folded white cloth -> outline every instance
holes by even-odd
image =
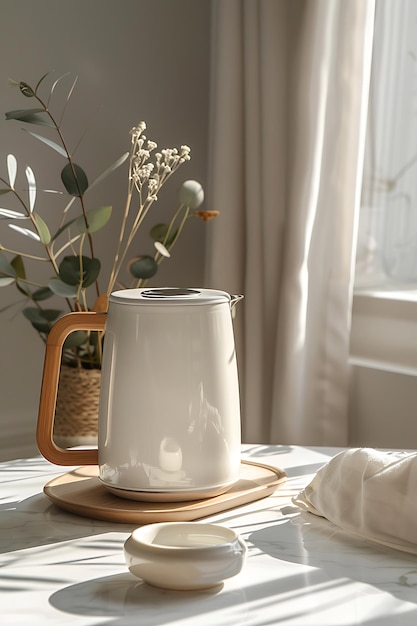
[[[293,499],[294,503],[304,510],[326,518],[345,530],[369,540],[394,548],[417,554],[417,452],[389,452],[366,448],[355,448],[346,450],[338,454],[318,470],[310,484]]]

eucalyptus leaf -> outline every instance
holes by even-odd
[[[81,285],[84,289],[94,283],[99,274],[101,265],[99,260],[95,258],[92,259],[84,256],[81,257],[81,268],[80,265],[80,257],[76,256],[66,256],[61,262],[59,269],[59,276],[63,282],[69,285]]]
[[[28,219],[28,216],[20,212],[13,211],[8,209],[0,208],[0,216],[10,219]]]
[[[36,321],[45,320],[53,322],[60,314],[62,312],[54,309],[49,309],[43,310],[37,307],[27,307],[22,310],[24,316],[30,321]]]
[[[197,209],[202,203],[204,199],[204,191],[202,185],[198,181],[192,180],[188,180],[183,182],[178,191],[178,199],[180,203],[188,207],[192,210]]]
[[[59,82],[71,73],[69,72],[67,72],[56,79],[51,88],[51,92],[50,90],[51,96]]]
[[[48,287],[41,287],[34,291],[31,296],[34,301],[43,301],[53,296],[53,291]]]
[[[129,152],[127,152],[124,154],[111,165],[100,175],[91,183],[86,191],[90,191],[92,189],[98,184],[102,182],[107,176],[123,164],[129,156]]]
[[[80,166],[73,164],[74,172],[69,162],[63,169],[61,173],[61,179],[67,192],[71,195],[78,196],[83,195],[88,187],[88,180],[86,174]]]
[[[8,260],[5,254],[1,251],[0,252],[0,273],[12,277],[16,277],[16,271]]]
[[[31,214],[34,208],[36,197],[36,182],[34,174],[31,168],[27,165],[25,172],[28,184],[29,192],[29,207]]]
[[[67,154],[64,148],[55,142],[47,138],[30,131],[26,129],[23,129],[29,134],[53,149],[57,152],[63,157],[67,157]]]
[[[29,288],[26,283],[18,280],[16,280],[16,286],[19,291],[24,295],[32,299],[32,294]]]
[[[48,227],[44,220],[37,213],[33,213],[33,219],[34,217],[36,227],[42,244],[47,245],[51,242],[51,235]]]
[[[153,257],[145,255],[146,256],[141,256],[134,259],[129,263],[128,268],[130,272],[135,278],[140,279],[147,279],[153,277],[157,272],[158,266]]]
[[[48,335],[51,329],[52,325],[50,322],[43,320],[39,321],[32,321],[31,323],[33,327],[34,328],[39,332],[43,333],[46,335]]]
[[[13,188],[15,183],[17,171],[17,161],[15,156],[11,154],[10,153],[7,157],[7,164],[9,180],[10,187]]]
[[[23,260],[21,256],[22,255],[17,255],[11,260],[11,265],[15,271],[17,278],[21,279],[25,279],[26,278],[26,274]]]
[[[83,282],[82,284],[83,288],[87,288],[95,282],[100,272],[101,266],[99,259],[95,258],[91,259],[84,257],[82,258],[85,259],[83,266]]]
[[[19,84],[19,88],[22,94],[26,97],[34,97],[35,93],[31,86],[26,83],[22,81]]]
[[[40,319],[40,311],[38,308],[34,307],[28,307],[22,310],[23,314],[26,318],[27,319],[32,322]]]
[[[36,93],[40,85],[43,81],[49,74],[51,72],[47,72],[41,77],[36,85],[35,90]]]
[[[53,293],[58,296],[65,298],[76,298],[78,290],[77,285],[69,285],[68,283],[64,282],[58,278],[52,278],[48,283],[48,289]]]
[[[27,307],[22,310],[24,316],[29,320],[34,328],[40,332],[47,334],[51,328],[53,323],[55,322],[62,313],[62,311],[54,309],[48,309],[42,310],[36,307]]]
[[[156,249],[160,255],[166,258],[170,258],[171,255],[169,251],[165,246],[164,244],[158,241],[156,241],[155,240],[154,245]]]
[[[32,109],[16,110],[10,111],[5,113],[6,120],[17,120],[38,125],[53,127],[53,125],[49,118],[41,116],[45,113],[44,109],[38,109]]]
[[[15,279],[10,277],[2,277],[0,274],[0,288],[3,287],[8,286],[14,283],[15,281]]]
[[[67,96],[67,102],[69,101],[75,88],[76,84],[78,81],[78,76],[76,76],[71,86]]]
[[[32,231],[28,229],[20,227],[14,224],[9,224],[9,227],[17,232],[37,241],[40,241],[40,236]]]
[[[79,216],[76,220],[76,225],[78,229],[81,233],[93,233],[97,231],[103,227],[108,221],[110,219],[112,208],[111,206],[104,206],[95,208],[87,212],[86,215],[88,226],[88,230],[85,222],[84,216]]]
[[[159,242],[164,243],[164,245],[168,247],[172,244],[176,237],[179,229],[176,229],[170,233],[167,240],[165,241],[168,232],[169,226],[163,223],[155,224],[150,231],[150,235],[153,240]]]
[[[66,256],[61,262],[59,266],[59,275],[62,281],[68,285],[74,286],[78,286],[80,283],[80,262],[78,256]],[[50,283],[49,284],[50,287],[53,288]]]

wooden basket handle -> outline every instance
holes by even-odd
[[[56,445],[53,439],[53,430],[61,361],[63,345],[65,340],[70,333],[76,330],[104,331],[106,314],[102,312],[74,312],[66,315],[59,319],[53,326],[48,336],[45,357],[39,407],[36,437],[39,450],[44,457],[51,462],[58,465],[98,465],[98,449],[74,450],[67,450]]]

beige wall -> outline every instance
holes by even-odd
[[[8,78],[35,83],[46,71],[55,70],[57,76],[68,72],[80,78],[67,117],[67,135],[73,142],[86,125],[92,128],[77,153],[77,159],[92,179],[129,147],[129,129],[140,120],[146,120],[148,127],[147,136],[155,140],[160,148],[188,144],[192,150],[192,159],[160,196],[154,215],[158,222],[174,205],[176,188],[182,179],[193,178],[206,182],[209,68],[210,0],[58,0],[1,0],[2,26],[0,65],[0,176],[6,176],[6,156],[10,151],[17,156],[22,172],[27,164],[34,170],[39,186],[57,187],[62,164],[58,155],[19,129],[19,123],[5,121],[3,112],[33,105],[8,84]],[[32,444],[36,418],[44,346],[15,306],[0,315],[0,449],[11,448],[25,440]],[[161,267],[158,283],[195,285],[203,281],[204,235],[203,223],[192,223],[175,249],[175,256]],[[96,204],[112,204],[115,218],[122,208],[126,183],[125,171],[119,170],[95,195]],[[115,225],[101,232],[96,247],[106,272],[114,245]],[[0,242],[18,246],[23,241],[0,221]],[[0,289],[0,308],[20,299],[14,287]],[[39,197],[38,210],[50,220],[58,209],[50,197],[45,198],[41,209]],[[146,235],[140,239],[136,253],[150,252],[149,241]],[[7,208],[7,196],[1,196],[0,205]]]

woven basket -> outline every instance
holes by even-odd
[[[60,375],[54,425],[54,439],[58,445],[65,448],[80,445],[97,445],[98,410],[101,375],[101,369],[84,369],[62,365]]]

